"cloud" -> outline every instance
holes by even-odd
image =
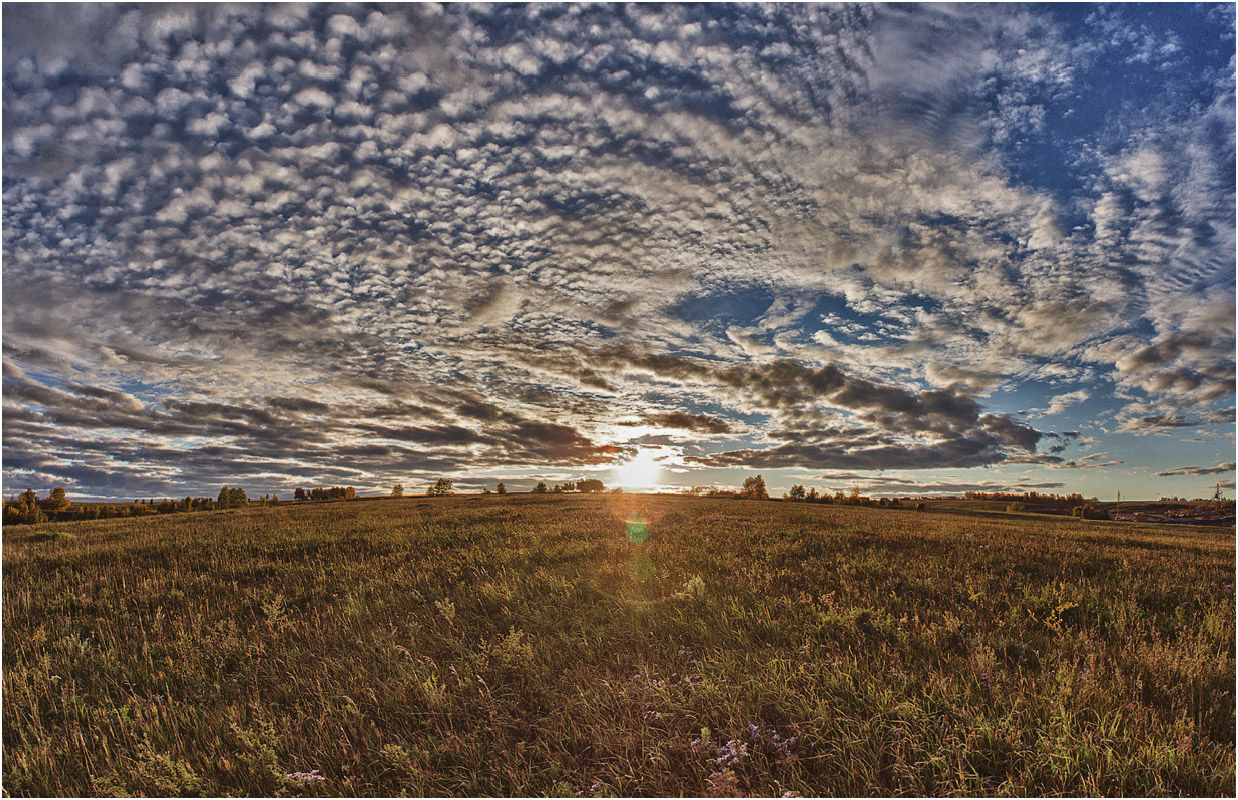
[[[1234,241],[1231,27],[1200,12],[1005,7],[695,6],[92,6],[4,8],[4,338],[6,415],[39,443],[6,434],[5,478],[68,471],[89,439],[117,453],[71,474],[109,488],[155,464],[181,488],[219,475],[206,458],[164,459],[181,447],[230,459],[235,472],[276,487],[312,474],[384,482],[404,469],[457,471],[542,459],[563,468],[604,463],[616,419],[669,420],[694,408],[710,412],[679,430],[738,438],[703,458],[814,464],[831,457],[872,465],[883,454],[907,464],[1055,464],[1035,449],[1041,434],[1010,414],[1082,393],[1129,431],[1232,421]],[[464,414],[447,392],[493,405],[490,421]],[[847,431],[797,443],[779,437],[797,426]],[[1178,17],[1197,22],[1204,47],[1181,35]],[[1116,58],[1128,72],[1118,85],[1099,66]]]
[[[919,392],[850,376],[834,365],[813,367],[788,359],[720,367],[683,358],[613,351],[594,356],[597,363],[635,368],[678,381],[709,384],[746,407],[774,411],[788,418],[827,415],[834,409],[845,411],[871,429],[898,435],[957,439],[953,444],[941,443],[909,450],[885,449],[868,454],[867,460],[882,454],[904,459],[910,451],[922,456],[939,452],[952,466],[961,458],[979,459],[979,464],[1000,461],[1001,448],[1007,445],[1034,452],[1040,433],[1003,415],[983,414],[974,400],[947,390],[936,389]],[[808,459],[818,458],[811,447],[800,450],[786,445],[769,452],[770,459],[781,460],[798,451]],[[726,460],[722,455],[711,456],[708,463],[719,464]],[[744,458],[753,459],[753,455],[745,452]]]
[[[982,396],[986,395],[1002,383],[1001,376],[991,373],[966,369],[952,364],[940,362],[929,362],[924,365],[924,374],[926,379],[935,386],[948,389],[965,390]]]
[[[916,469],[987,466],[1007,459],[996,438],[981,436],[970,438],[962,437],[941,442],[917,444],[902,444],[883,441],[859,434],[853,438],[844,437],[837,440],[800,443],[788,443],[760,449],[744,449],[684,458],[688,463],[713,467],[740,467],[753,469],[789,468]]]
[[[1125,420],[1119,427],[1119,431],[1134,433],[1159,433],[1175,429],[1220,424],[1234,424],[1234,412],[1230,410],[1223,411],[1215,410],[1188,417],[1182,417],[1174,413],[1145,415]]]
[[[918,480],[911,476],[875,475],[864,473],[829,472],[815,476],[811,480],[824,482],[837,492],[858,488],[862,494],[887,496],[896,495],[926,496],[941,495],[955,495],[967,492],[999,492],[1022,493],[1066,488],[1066,484],[1054,481],[1024,482],[940,480]]]
[[[1060,413],[1067,408],[1087,400],[1091,395],[1091,391],[1082,389],[1053,397],[1044,413],[1045,416],[1051,416]]]
[[[692,414],[684,412],[667,412],[661,413],[646,414],[643,418],[644,423],[670,428],[673,428],[707,434],[722,434],[735,432],[733,425],[719,418],[703,414]]]
[[[1235,471],[1235,461],[1229,461],[1210,467],[1190,466],[1192,467],[1179,467],[1161,472],[1156,473],[1156,477],[1187,476],[1199,476],[1229,473]]]

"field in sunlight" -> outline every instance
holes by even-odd
[[[646,795],[1233,794],[1235,778],[1234,531],[1144,526],[1044,517],[981,518],[925,512],[638,495],[421,498],[291,506],[5,529],[3,547],[3,786],[8,795]]]

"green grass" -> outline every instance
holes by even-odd
[[[1006,519],[888,510],[672,497],[564,495],[389,500],[8,528],[4,533],[3,785],[9,795],[311,795],[783,795],[1232,795],[1235,787],[1234,531],[1140,526],[1021,515]]]

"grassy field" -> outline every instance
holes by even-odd
[[[6,795],[479,795],[1233,795],[1235,788],[1235,555],[1233,530],[1131,525],[1028,515],[973,517],[926,512],[636,495],[436,498],[304,505],[4,529],[3,543],[3,784]]]

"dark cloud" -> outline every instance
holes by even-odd
[[[1000,441],[990,436],[981,435],[974,438],[959,438],[936,443],[902,444],[873,442],[870,437],[861,436],[854,440],[827,441],[806,443],[788,443],[758,450],[750,449],[730,451],[686,458],[689,463],[715,467],[741,467],[753,469],[788,468],[913,469],[986,466],[1007,460]]]
[[[1120,427],[1121,431],[1132,432],[1155,432],[1206,425],[1227,424],[1234,424],[1234,410],[1213,410],[1186,417],[1180,416],[1176,413],[1156,414],[1139,417],[1127,420]]]
[[[732,424],[713,416],[702,414],[693,414],[685,412],[664,412],[660,413],[647,414],[642,418],[643,422],[664,427],[673,428],[707,434],[722,434],[736,432]]]
[[[813,442],[811,430],[796,429],[790,435],[776,430],[770,432],[771,439],[793,438],[797,441],[760,451],[742,450],[692,458],[692,462],[714,466],[784,467],[857,466],[881,467],[880,459],[890,459],[888,467],[979,466],[1002,462],[1008,445],[1033,453],[1041,434],[1005,415],[981,414],[977,403],[969,397],[940,389],[916,392],[847,375],[834,364],[816,368],[788,360],[721,367],[685,358],[612,352],[597,357],[613,366],[627,365],[672,380],[710,384],[732,391],[740,400],[778,411],[815,414],[836,409],[848,412],[868,427],[847,430],[831,429],[816,432],[832,442]],[[888,435],[919,437],[920,441],[894,441]],[[833,459],[845,459],[845,464],[830,464]]]

